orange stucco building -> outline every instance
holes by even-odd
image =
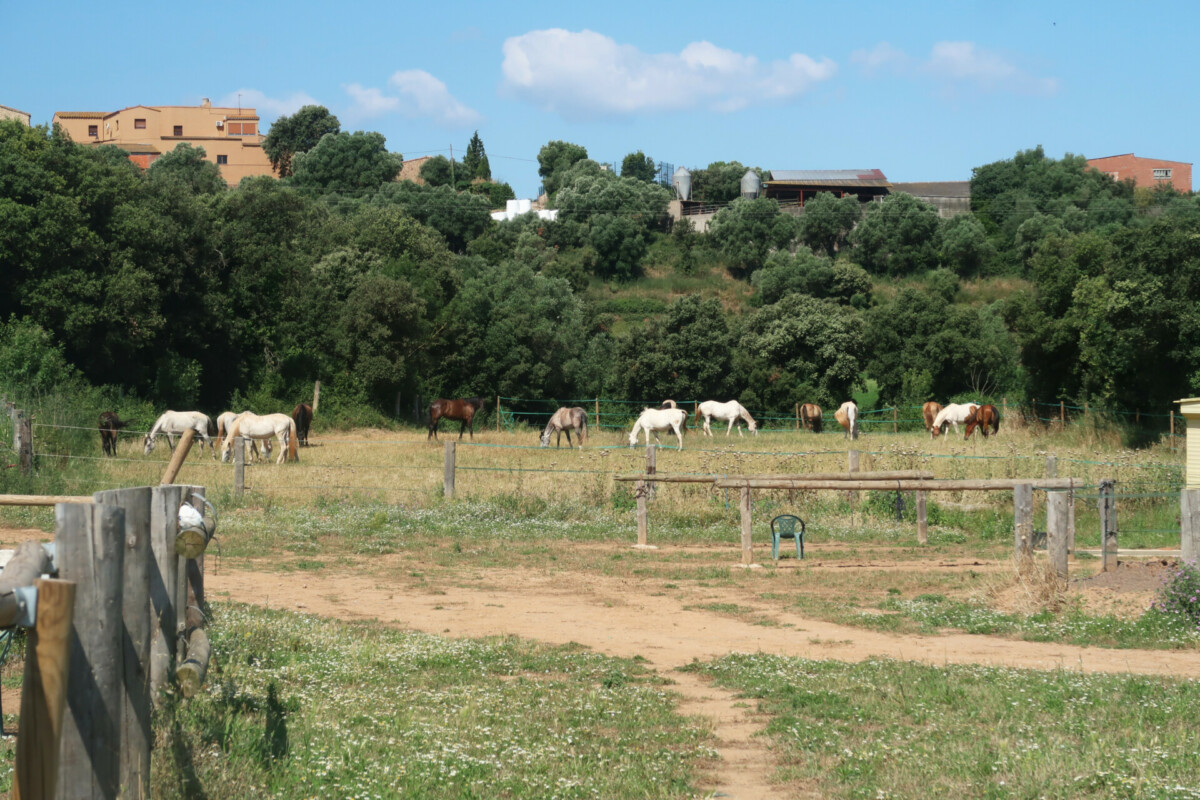
[[[115,145],[127,151],[131,160],[145,168],[161,155],[184,143],[204,148],[207,160],[218,165],[225,180],[235,186],[243,177],[274,174],[262,145],[263,136],[255,108],[214,107],[206,98],[200,106],[134,106],[112,112],[77,111],[56,112],[52,120],[65,130],[75,142],[94,145]]]
[[[1117,180],[1133,180],[1136,186],[1150,188],[1169,185],[1184,194],[1192,191],[1192,164],[1188,162],[1181,162],[1139,157],[1130,153],[1100,158],[1088,159],[1088,165],[1111,176]]]

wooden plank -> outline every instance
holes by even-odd
[[[1194,561],[1200,558],[1200,490],[1194,489],[1184,489],[1181,493],[1181,560],[1185,562]]]
[[[749,566],[752,562],[752,519],[751,488],[741,488],[739,507],[741,520],[741,563]]]
[[[176,672],[177,679],[182,693],[185,698],[191,698],[203,687],[211,654],[211,646],[206,633],[202,628],[195,628],[189,633],[186,659],[181,663]]]
[[[35,627],[29,631],[20,712],[20,732],[16,749],[14,782],[12,794],[13,800],[48,800],[55,797],[58,778],[66,694],[70,673],[71,634],[76,594],[75,584],[69,581],[39,578],[36,583],[38,602]]]
[[[956,480],[845,480],[839,481],[823,480],[747,479],[724,478],[713,481],[716,488],[737,488],[746,487],[762,489],[902,491],[985,491],[1012,490],[1020,484],[1042,489],[1053,489],[1084,488],[1079,479],[1066,478],[1052,479],[1033,478],[1029,479],[978,479]]]
[[[56,506],[56,556],[60,578],[76,583],[76,611],[72,625],[69,675],[67,685],[67,712],[63,726],[58,787],[59,798],[116,798],[120,789],[120,721],[124,681],[122,629],[122,609],[125,509],[105,504],[65,505]]]
[[[926,494],[923,490],[916,492],[916,505],[917,525],[918,543],[922,545],[928,545],[928,528]]]
[[[1047,492],[1047,547],[1050,563],[1058,576],[1066,578],[1068,574],[1068,510],[1069,498],[1066,492]]]
[[[1032,550],[1033,528],[1033,487],[1029,484],[1021,484],[1013,488],[1014,506],[1014,522],[1015,554],[1018,558],[1030,554]]]
[[[0,506],[52,506],[60,504],[89,504],[94,502],[92,496],[88,495],[74,496],[46,495],[30,495],[9,494],[0,496]]]
[[[121,785],[130,797],[150,797],[150,759],[152,746],[150,679],[149,667],[152,627],[151,623],[150,582],[151,564],[153,556],[150,540],[153,489],[149,487],[96,492],[96,502],[119,506],[125,510],[125,546],[122,596],[123,642],[123,692],[120,723],[121,735]]]

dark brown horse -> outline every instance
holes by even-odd
[[[115,412],[102,412],[99,417],[99,429],[103,453],[115,457],[117,448],[117,432],[128,425],[128,421],[122,421]]]
[[[454,399],[437,399],[430,405],[430,423],[427,438],[437,439],[437,428],[441,419],[457,420],[461,422],[460,440],[464,431],[469,430],[473,440],[473,418],[478,411],[483,410],[486,404],[486,400],[478,397]]]
[[[823,425],[823,416],[821,408],[817,404],[811,403],[805,403],[800,406],[800,416],[803,428],[816,433],[821,433]]]
[[[998,432],[1000,414],[994,405],[987,404],[977,407],[966,419],[966,430],[964,439],[969,438],[976,427],[979,427],[985,439],[989,436],[989,427],[993,435]]]
[[[298,446],[308,446],[308,435],[313,416],[312,407],[305,403],[300,403],[293,410],[291,416],[296,426],[297,442]]]

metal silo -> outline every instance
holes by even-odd
[[[691,188],[691,174],[685,167],[681,166],[675,171],[672,180],[672,184],[675,189],[680,200],[686,201],[690,200]]]
[[[755,170],[749,169],[740,180],[740,190],[742,198],[753,199],[758,197],[761,191],[762,182]]]

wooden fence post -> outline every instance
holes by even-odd
[[[150,569],[152,558],[150,540],[152,491],[149,487],[98,492],[93,496],[96,502],[120,507],[125,511],[124,542],[125,546],[122,595],[123,643],[123,701],[120,711],[120,737],[121,755],[120,784],[127,796],[143,798],[150,796],[151,708],[149,666],[151,635],[150,596]]]
[[[646,449],[646,453],[645,457],[646,463],[645,467],[647,476],[656,474],[656,465],[657,445],[649,444]],[[650,497],[656,496],[657,482],[650,481],[648,487],[648,493]]]
[[[19,468],[22,474],[28,475],[32,473],[33,453],[31,422],[23,411],[17,411],[14,421],[14,448],[17,452]]]
[[[635,547],[639,549],[648,549],[648,513],[646,496],[648,492],[648,487],[646,481],[638,481],[635,485],[637,532],[638,541]]]
[[[1056,455],[1052,454],[1046,456],[1045,460],[1044,477],[1051,478],[1057,477],[1057,460]]]
[[[1066,578],[1068,573],[1068,498],[1067,493],[1060,491],[1052,491],[1047,493],[1047,546],[1050,563],[1059,577]]]
[[[795,423],[796,429],[798,432],[801,428],[800,413],[800,404],[797,402],[795,405]]]
[[[1015,555],[1019,558],[1030,554],[1032,549],[1033,519],[1033,490],[1031,484],[1016,484],[1013,489],[1014,507],[1014,521]]]
[[[1173,453],[1176,449],[1175,436],[1175,428],[1173,408],[1169,410],[1170,420],[1169,434],[1170,449]]]
[[[76,587],[74,582],[39,578],[35,583],[38,594],[35,627],[29,631],[26,648],[26,659],[20,711],[20,732],[16,749],[13,800],[51,800],[55,797],[58,780],[63,723],[69,672]]]
[[[160,482],[160,485],[169,485],[173,483],[189,452],[195,436],[195,430],[191,428],[184,431]]]
[[[125,510],[108,504],[61,504],[56,506],[56,558],[61,579],[76,582],[77,613],[74,618],[67,695],[67,714],[63,727],[58,788],[59,797],[108,799],[119,796],[121,772],[121,715],[124,683],[122,610]]]
[[[595,398],[595,408],[596,428],[597,432],[602,432],[599,398]]]
[[[318,380],[314,382],[314,388],[312,406],[312,412],[314,417],[317,415],[319,406],[321,382]]]
[[[176,615],[175,605],[177,570],[175,544],[179,529],[178,512],[183,500],[184,487],[178,486],[161,486],[153,489],[152,494],[150,539],[152,554],[150,569],[150,611],[152,627],[150,661],[150,683],[152,700],[157,704],[161,700],[162,692],[174,670]]]
[[[898,433],[898,408],[893,405],[893,433]]]
[[[742,552],[741,563],[749,566],[752,562],[752,503],[751,496],[752,490],[748,487],[743,487],[740,491],[740,500],[739,505],[741,521],[741,544]]]
[[[1115,483],[1111,480],[1101,480],[1098,499],[1101,531],[1101,541],[1102,571],[1115,570],[1118,564],[1118,543],[1117,514],[1115,494]]]
[[[448,441],[444,443],[444,470],[443,475],[444,493],[444,497],[448,499],[453,499],[455,494],[456,446],[456,441]]]
[[[1200,560],[1200,489],[1183,489],[1181,493],[1181,560],[1185,562]]]
[[[236,498],[242,498],[244,494],[245,484],[245,439],[239,435],[234,441],[233,450],[234,472],[234,494]]]
[[[1060,429],[1065,430],[1065,402],[1060,400]]]
[[[860,452],[851,448],[848,452],[847,470],[851,473],[855,473],[859,472],[860,458]],[[857,504],[859,500],[859,495],[857,491],[849,491],[847,494],[847,501],[853,505]]]
[[[920,491],[916,491],[916,506],[917,524],[918,544],[923,545],[928,545],[928,529],[926,499],[926,492]]]

